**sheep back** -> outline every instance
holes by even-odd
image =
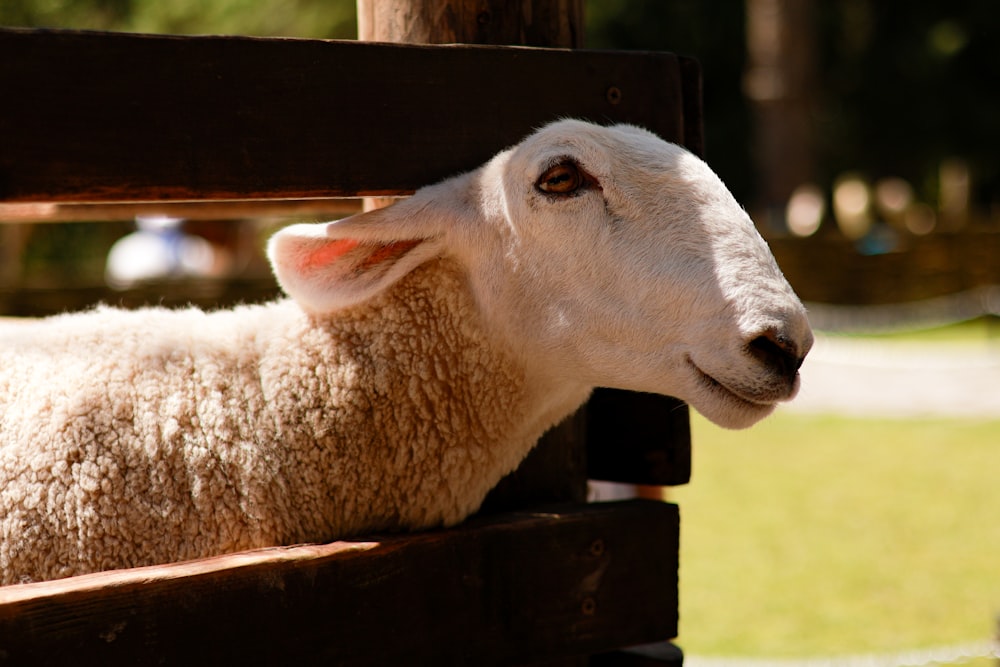
[[[523,371],[485,335],[459,269],[444,259],[419,268],[370,304],[334,315],[308,315],[290,300],[211,313],[152,309],[130,312],[108,308],[58,317],[0,335],[0,580],[6,583],[187,559],[255,547],[334,539],[369,531],[421,528],[457,522],[476,509],[488,490],[526,454],[537,435],[521,426]]]

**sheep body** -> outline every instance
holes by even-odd
[[[268,253],[288,300],[215,312],[99,309],[0,328],[0,584],[202,557],[249,548],[335,539],[367,532],[454,524],[476,510],[491,487],[520,462],[543,432],[581,404],[595,385],[678,395],[720,424],[742,428],[762,418],[798,390],[797,368],[812,342],[804,311],[750,221],[715,175],[696,157],[637,128],[562,121],[543,129],[474,171],[426,188],[393,207],[324,225],[292,225],[273,236]]]
[[[455,267],[441,265],[418,269],[373,304],[328,318],[306,315],[291,301],[218,312],[149,310],[130,312],[105,308],[81,315],[63,316],[19,334],[0,348],[0,388],[3,446],[0,450],[0,570],[3,583],[192,558],[261,546],[325,540],[367,531],[454,523],[473,511],[499,475],[509,472],[530,447],[540,426],[512,423],[513,416],[524,413],[524,378],[502,351],[484,347],[474,308]],[[86,378],[86,391],[66,387],[66,377]]]

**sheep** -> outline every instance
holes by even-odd
[[[562,120],[544,127],[475,170],[427,187],[393,206],[325,224],[292,224],[270,238],[267,255],[287,298],[215,311],[151,308],[131,312],[105,307],[0,328],[0,583],[8,584],[204,557],[258,547],[329,541],[365,533],[454,525],[476,511],[488,491],[525,457],[541,434],[580,406],[597,385],[675,395],[726,428],[748,427],[794,396],[799,384],[798,369],[813,340],[804,310],[746,213],[704,161],[638,127]]]

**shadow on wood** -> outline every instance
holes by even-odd
[[[0,665],[288,665],[297,661],[343,665],[438,664],[505,665],[583,655],[674,637],[676,630],[678,515],[676,506],[647,501],[565,507],[477,519],[457,529],[315,546],[268,549],[167,566],[118,571],[0,589]]]

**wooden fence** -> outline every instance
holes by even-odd
[[[0,664],[282,664],[321,660],[334,664],[585,664],[592,654],[596,664],[666,664],[677,656],[665,643],[641,657],[616,650],[676,636],[678,513],[673,505],[647,501],[594,505],[581,503],[587,477],[636,483],[681,484],[689,478],[689,433],[686,407],[671,399],[602,390],[582,415],[563,430],[568,449],[539,448],[488,500],[488,512],[455,529],[405,536],[373,536],[362,541],[271,549],[160,567],[121,571],[0,589]],[[211,201],[223,207],[343,197],[399,195],[477,165],[547,121],[562,117],[641,124],[667,138],[701,151],[700,76],[696,62],[669,54],[601,52],[506,47],[416,46],[307,40],[156,36],[0,29],[0,137],[0,203],[149,205]]]

